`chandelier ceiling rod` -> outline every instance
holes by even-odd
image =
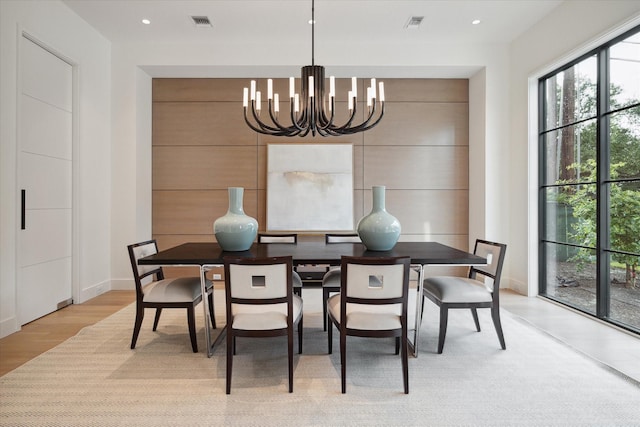
[[[356,77],[352,77],[352,87],[347,96],[348,118],[343,125],[334,124],[336,102],[335,89],[335,76],[329,76],[329,93],[325,97],[325,79],[324,66],[315,66],[315,0],[312,0],[311,22],[312,42],[312,65],[301,67],[300,93],[295,91],[295,78],[289,77],[290,125],[281,125],[279,112],[280,102],[278,93],[273,94],[273,80],[267,79],[267,99],[268,121],[263,121],[260,117],[262,108],[261,101],[262,94],[257,88],[256,80],[251,81],[250,89],[245,87],[243,91],[243,106],[245,123],[254,131],[263,134],[275,136],[305,136],[309,134],[325,136],[336,136],[353,134],[371,129],[379,123],[384,114],[384,85],[381,81],[377,91],[375,78],[371,78],[371,86],[367,88],[367,118],[358,124],[353,124],[357,111],[358,102]],[[376,114],[378,101],[380,112]]]

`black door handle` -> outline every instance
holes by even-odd
[[[26,229],[26,190],[22,188],[21,193],[21,229],[24,230]]]

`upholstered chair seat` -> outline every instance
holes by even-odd
[[[143,288],[144,295],[143,302],[190,302],[197,298],[201,295],[201,288],[200,279],[196,277],[181,277],[179,278],[164,279],[150,284]]]
[[[447,303],[466,302],[470,303],[477,302],[492,302],[492,289],[486,287],[484,283],[477,280],[461,277],[457,277],[437,276],[425,281],[424,290],[429,292],[441,301]]]
[[[251,330],[265,330],[287,328],[287,309],[285,304],[280,304],[276,307],[270,307],[266,311],[263,306],[242,304],[232,304],[232,310],[234,313],[232,325],[234,329]],[[302,309],[303,305],[302,300],[298,295],[292,295],[294,324],[297,322],[302,314]]]

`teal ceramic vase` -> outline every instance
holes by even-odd
[[[229,207],[227,213],[214,221],[213,230],[217,241],[224,251],[245,251],[249,249],[256,237],[258,229],[258,225],[257,220],[245,214],[243,208],[243,198],[244,188],[240,187],[228,187],[229,201]]]
[[[373,200],[372,211],[358,222],[357,228],[357,232],[361,240],[368,250],[375,251],[387,251],[392,249],[395,245],[399,238],[401,230],[401,226],[398,220],[392,215],[387,212],[385,206],[385,186],[373,186],[372,189]]]

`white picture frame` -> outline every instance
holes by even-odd
[[[354,230],[353,197],[353,149],[351,144],[268,144],[267,167],[267,231],[350,231]]]

